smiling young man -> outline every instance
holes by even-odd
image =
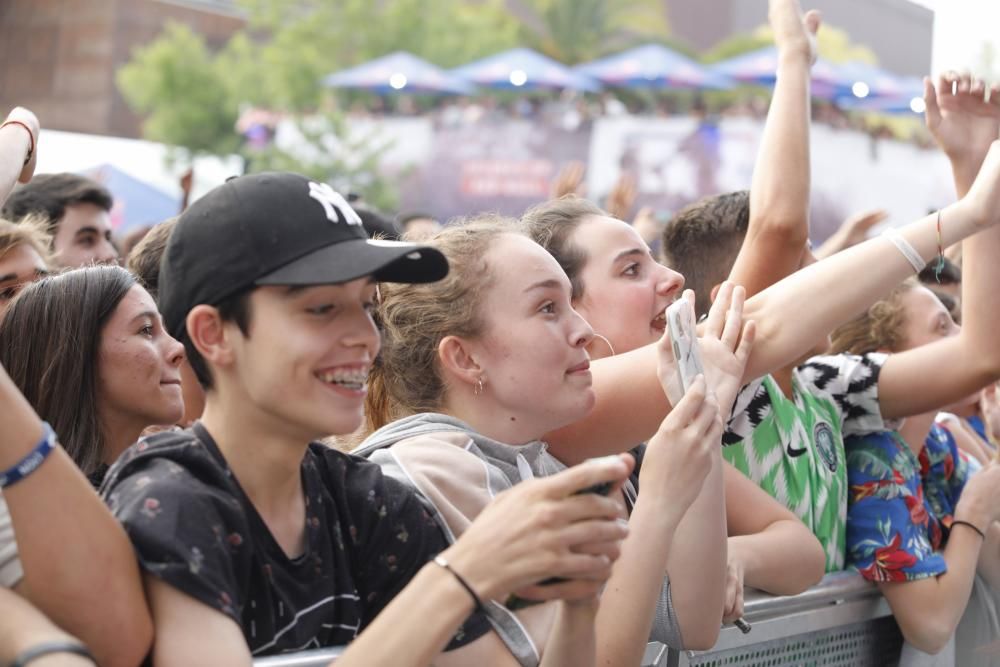
[[[370,317],[376,281],[433,281],[447,274],[447,262],[437,250],[406,244],[367,241],[356,213],[330,187],[294,174],[270,173],[235,178],[211,192],[181,215],[163,257],[159,302],[168,331],[182,342],[207,396],[202,420],[187,430],[158,434],[133,445],[110,471],[102,492],[134,543],[144,573],[156,630],[154,664],[248,664],[250,656],[348,644],[446,543],[419,499],[373,465],[314,443],[322,436],[353,431],[360,422],[368,369],[379,348],[379,335]],[[468,643],[488,631],[485,620],[475,614],[451,646]]]
[[[3,208],[3,216],[16,222],[29,215],[43,216],[47,220],[48,230],[52,237],[53,263],[64,268],[73,268],[94,264],[118,262],[119,253],[111,241],[111,227],[109,215],[113,202],[110,192],[96,181],[71,173],[39,175],[10,195]]]

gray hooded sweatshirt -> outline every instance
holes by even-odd
[[[429,500],[438,521],[451,543],[456,540],[496,494],[532,477],[543,477],[563,471],[567,467],[549,453],[546,442],[538,441],[519,446],[511,446],[480,435],[465,423],[443,414],[422,413],[390,423],[369,436],[353,453],[366,457],[380,465],[385,473],[413,487]],[[555,612],[555,603],[540,604],[512,612],[499,603],[489,602],[487,611],[494,629],[521,664],[527,667],[537,667]],[[669,580],[664,578],[650,640],[666,643],[673,648],[682,649],[681,635],[670,594]],[[636,491],[630,482],[624,489],[630,506],[635,502]]]

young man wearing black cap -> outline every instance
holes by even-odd
[[[407,646],[430,661],[480,597],[489,599],[544,578],[553,569],[524,564],[545,548],[527,543],[556,533],[523,517],[528,488],[494,512],[494,520],[470,540],[460,540],[431,565],[427,563],[447,542],[419,497],[372,464],[313,443],[324,435],[352,432],[360,424],[368,369],[379,348],[379,336],[370,316],[377,281],[437,281],[448,272],[444,256],[430,247],[367,240],[355,211],[332,189],[297,175],[271,173],[234,178],[187,209],[176,224],[163,258],[159,302],[167,331],[183,341],[189,360],[207,394],[203,418],[190,429],[157,434],[132,446],[110,470],[101,492],[133,541],[145,577],[156,633],[152,657],[156,665],[247,665],[252,656],[350,643],[416,574],[428,594],[406,597],[407,608],[436,618],[424,624],[422,647]],[[586,537],[590,545],[603,541],[583,587],[599,586],[622,538],[602,497],[570,495],[601,478],[623,479],[628,465],[620,463],[566,471],[575,478],[536,484],[534,495],[577,507],[575,517],[607,518],[604,538]],[[485,615],[476,612],[451,642],[451,648],[466,645],[489,631]],[[566,539],[562,536],[563,557],[581,559]],[[499,541],[495,549],[483,549],[484,534]],[[365,643],[360,639],[371,659],[379,644]],[[518,522],[526,532],[502,535]]]

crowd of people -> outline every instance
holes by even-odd
[[[405,218],[403,241],[380,239],[379,223],[326,184],[289,172],[234,177],[151,230],[121,256],[108,221],[113,198],[100,184],[73,174],[34,174],[41,126],[31,111],[17,107],[0,127],[0,665],[24,666],[247,665],[256,657],[330,646],[346,646],[336,665],[639,665],[649,640],[688,650],[712,649],[722,625],[741,621],[745,586],[782,596],[799,594],[830,572],[852,569],[879,585],[904,636],[903,665],[986,665],[1000,657],[997,603],[1000,586],[1000,348],[995,337],[1000,315],[1000,89],[955,73],[925,82],[927,127],[952,165],[958,201],[915,222],[863,241],[861,220],[815,255],[809,243],[810,79],[820,19],[793,0],[770,0],[779,69],[749,192],[721,193],[683,209],[662,228],[626,223],[570,190],[513,218],[480,213],[443,225],[419,213]],[[664,311],[680,297],[698,315],[697,346],[704,370],[691,383],[683,380]]]

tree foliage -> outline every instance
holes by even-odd
[[[657,0],[507,0],[515,13],[523,18],[520,29],[522,42],[566,64],[579,64],[644,42],[661,41],[669,34],[665,4]]]
[[[233,106],[217,59],[210,54],[202,38],[183,25],[169,22],[160,38],[135,52],[132,60],[117,72],[117,83],[127,103],[136,111],[144,116],[143,131],[146,138],[182,147],[192,151],[224,154],[233,152],[239,146],[239,139],[233,130],[238,110]]]

